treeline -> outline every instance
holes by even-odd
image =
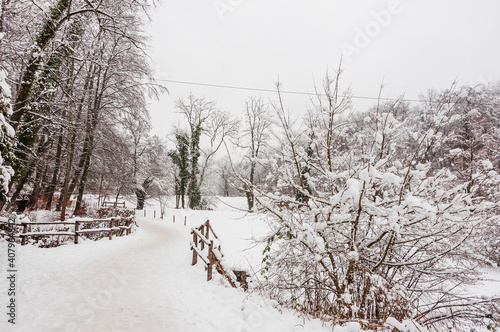
[[[146,105],[146,93],[155,94],[163,89],[152,83],[152,76],[145,49],[144,20],[154,1],[140,0],[109,1],[57,0],[41,2],[3,0],[0,15],[0,59],[2,78],[2,133],[1,140],[2,188],[0,192],[0,207],[5,210],[13,209],[19,194],[29,195],[28,208],[56,208],[64,219],[70,196],[76,195],[76,214],[84,211],[82,196],[86,190],[96,192],[111,188],[116,195],[133,189],[139,194],[144,191],[144,184],[164,170],[160,152],[166,148],[159,138],[149,136],[150,121]]]
[[[348,321],[357,321],[363,327],[371,330],[385,326],[389,317],[412,324],[421,324],[433,330],[497,328],[500,317],[500,296],[476,296],[469,288],[481,279],[480,268],[500,264],[500,222],[498,204],[500,190],[500,85],[458,86],[439,92],[432,90],[421,96],[420,102],[411,104],[403,99],[382,102],[367,111],[353,111],[350,94],[340,91],[340,72],[336,78],[325,77],[323,87],[303,118],[295,119],[288,113],[278,85],[277,101],[268,105],[268,110],[256,120],[252,116],[259,107],[248,113],[246,154],[242,164],[232,163],[236,176],[246,190],[250,210],[256,200],[258,209],[268,214],[273,232],[266,238],[261,287],[267,294],[281,304],[307,314],[341,324]]]
[[[173,163],[174,191],[178,207],[209,208],[203,199],[214,187],[221,195],[246,195],[249,211],[267,212],[273,232],[266,238],[260,286],[265,293],[283,305],[315,317],[321,317],[336,324],[354,320],[367,329],[383,328],[390,318],[436,329],[498,328],[500,316],[500,296],[477,296],[469,289],[481,279],[480,269],[500,263],[500,222],[498,204],[500,189],[500,84],[479,85],[474,87],[453,85],[444,91],[429,90],[415,103],[403,99],[381,100],[369,110],[354,110],[349,92],[340,91],[340,71],[335,78],[326,77],[322,88],[302,117],[289,114],[278,83],[276,97],[268,102],[258,98],[248,98],[238,120],[217,110],[214,102],[192,96],[177,103],[177,110],[185,116],[187,126],[174,131],[175,149],[168,153]],[[227,154],[215,163],[213,157],[222,145],[227,149]],[[227,120],[217,127],[218,118]],[[217,177],[206,176],[215,173]]]

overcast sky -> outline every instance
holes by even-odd
[[[307,0],[163,0],[161,5],[152,16],[153,20],[149,28],[151,36],[151,54],[157,78],[175,81],[266,89],[273,89],[278,76],[284,90],[307,92],[314,91],[314,81],[319,85],[327,70],[331,72],[343,57],[344,87],[350,86],[354,96],[377,97],[382,80],[385,85],[383,97],[396,97],[403,93],[407,99],[414,99],[430,88],[447,88],[456,78],[460,84],[477,84],[500,79],[500,0],[490,0]],[[217,101],[219,108],[236,113],[241,112],[248,96],[261,96],[266,100],[276,97],[273,93],[229,89],[164,82],[160,82],[168,88],[170,93],[162,96],[160,102],[152,102],[150,106],[155,134],[164,136],[176,122],[174,114],[174,102],[180,97],[186,97],[191,91],[194,95]],[[307,107],[308,96],[285,95],[286,103],[291,112],[299,112]],[[376,102],[355,99],[356,108],[363,109]]]

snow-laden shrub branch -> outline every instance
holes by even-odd
[[[500,317],[500,298],[477,298],[467,293],[467,287],[479,279],[478,267],[485,261],[475,250],[475,242],[493,218],[496,205],[477,193],[479,188],[490,185],[499,178],[494,170],[479,169],[472,176],[472,183],[461,181],[449,167],[435,167],[431,153],[443,140],[442,130],[454,114],[457,102],[446,94],[428,109],[430,119],[425,130],[416,130],[414,135],[409,135],[410,128],[405,119],[398,119],[396,111],[404,106],[398,101],[388,105],[381,105],[361,121],[349,121],[341,115],[348,105],[330,85],[338,86],[338,78],[334,81],[327,79],[319,105],[308,115],[307,128],[297,128],[290,124],[281,102],[275,105],[282,132],[282,140],[274,158],[260,161],[270,175],[268,181],[276,183],[271,191],[265,186],[256,186],[247,181],[261,207],[271,215],[273,232],[264,251],[263,274],[268,282],[263,286],[272,297],[281,303],[305,313],[331,320],[336,324],[357,320],[365,327],[382,327],[390,316],[399,321],[408,319],[439,330],[450,323],[494,326]]]

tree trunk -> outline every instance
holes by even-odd
[[[42,162],[38,159],[42,157],[48,147],[46,142],[41,142],[38,146],[36,151],[27,165],[23,167],[23,171],[22,176],[18,177],[15,187],[16,188],[11,198],[11,201],[8,205],[7,209],[10,210],[16,203],[17,198],[18,198],[25,186],[31,178],[34,171],[35,175],[34,190],[39,191],[39,185],[38,183],[41,178],[43,166]],[[29,202],[25,207],[30,207],[31,205]],[[27,156],[30,153],[24,152]]]
[[[179,181],[177,177],[175,177],[175,184],[174,189],[175,193],[176,205],[176,209],[179,209],[180,205],[180,194]]]
[[[60,195],[58,202],[56,206],[56,211],[61,211],[61,220],[64,221],[65,219],[66,206],[69,199],[67,199],[69,187],[69,181],[71,170],[74,152],[74,142],[70,139],[68,139],[67,144],[67,152],[66,163],[65,176],[64,180],[63,189]]]
[[[245,185],[247,201],[248,205],[248,210],[249,212],[253,211],[254,205],[254,199],[255,201],[254,195],[252,189],[246,185]],[[252,187],[254,184],[254,180],[255,168],[256,166],[254,161],[251,161],[251,165],[249,181]]]
[[[95,127],[97,120],[98,107],[100,104],[99,96],[100,78],[100,68],[96,74],[95,69],[96,69],[93,65],[89,70],[89,74],[85,83],[86,87],[88,85],[91,92],[94,86],[94,78],[97,73],[97,81],[93,109],[89,111],[87,117],[86,136],[82,153],[79,163],[72,180],[71,184],[69,179],[71,171],[71,165],[73,157],[76,139],[76,131],[74,131],[70,141],[71,145],[70,147],[71,157],[69,168],[67,165],[65,177],[64,188],[60,198],[61,216],[62,221],[66,212],[66,208],[71,196],[72,195],[77,184],[77,182],[83,169],[87,155],[92,153],[92,144],[89,137],[93,138]],[[79,101],[77,113],[77,122],[80,119],[86,97],[85,93]]]
[[[147,178],[143,181],[142,186],[141,188],[136,188],[135,193],[136,193],[137,201],[137,209],[141,211],[144,207],[147,191],[153,180],[153,178],[148,178]]]
[[[145,191],[141,189],[137,189],[135,190],[137,201],[136,209],[141,210],[145,209],[144,208],[145,196]]]
[[[99,182],[99,186],[98,199],[98,204],[97,208],[99,208],[101,204],[102,187],[102,186],[104,175],[102,174]]]
[[[76,202],[75,211],[79,211],[80,209],[86,183],[92,155],[94,148],[94,138],[99,118],[99,115],[104,88],[104,83],[101,86],[100,73],[99,69],[96,94],[92,111],[89,114],[89,118],[87,122],[86,135],[84,145],[84,149],[82,153],[82,157],[84,158],[81,170],[82,174],[79,183],[78,196]],[[106,75],[105,73],[102,81],[105,82]],[[71,192],[74,190],[74,186],[70,188]]]
[[[201,204],[201,194],[199,185],[198,180],[199,170],[198,165],[198,161],[200,154],[200,148],[199,146],[201,133],[202,129],[201,124],[198,124],[192,132],[191,137],[191,145],[190,143],[191,151],[191,172],[189,180],[188,191],[188,204],[191,209],[196,209],[200,208]]]
[[[14,205],[16,205],[17,198],[18,198],[28,180],[28,177],[24,177],[17,183],[15,188],[16,188],[15,192],[13,194],[10,199],[11,199],[9,204],[7,208],[7,210],[9,210],[13,209]]]
[[[54,170],[52,174],[52,178],[50,183],[47,189],[47,200],[45,208],[47,210],[51,210],[52,203],[53,197],[56,187],[60,168],[61,164],[61,160],[63,139],[63,134],[61,133],[58,138],[56,155],[55,158],[55,165]],[[63,113],[63,118],[64,118],[66,114],[65,115],[66,112]]]
[[[40,196],[41,189],[43,185],[43,181],[48,168],[47,162],[45,157],[47,150],[50,147],[51,143],[48,139],[44,142],[40,142],[36,153],[36,157],[33,162],[35,170],[35,177],[33,185],[33,189],[30,195],[30,199],[27,208],[31,208],[35,206]]]
[[[123,186],[122,184],[119,188],[115,197],[115,206],[118,202],[119,196],[123,187]]]
[[[5,19],[5,15],[6,9],[10,2],[10,0],[3,0],[1,1],[0,14],[0,33],[4,32]],[[0,44],[1,46],[1,42],[0,40]]]
[[[77,199],[76,202],[75,209],[75,213],[78,212],[80,213],[81,205],[85,188],[87,179],[88,172],[90,164],[91,157],[92,151],[94,149],[91,149],[88,154],[85,162],[83,171],[79,186]]]

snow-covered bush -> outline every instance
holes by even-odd
[[[444,328],[451,324],[494,326],[500,317],[500,298],[477,298],[467,293],[465,287],[478,281],[478,268],[484,262],[481,255],[476,254],[475,243],[493,216],[494,204],[485,199],[475,199],[477,188],[488,185],[495,171],[473,173],[473,182],[462,182],[447,168],[434,169],[428,152],[443,139],[440,131],[449,120],[454,106],[445,96],[427,112],[430,117],[427,130],[410,135],[408,125],[394,116],[398,101],[391,105],[379,106],[372,115],[359,122],[346,120],[340,114],[349,108],[349,97],[340,98],[336,83],[327,78],[324,86],[325,96],[318,96],[318,104],[308,115],[306,128],[294,129],[280,101],[275,107],[281,128],[279,155],[266,161],[265,168],[276,177],[277,187],[270,191],[263,186],[252,186],[258,202],[272,217],[273,233],[264,252],[264,275],[267,281],[263,286],[276,301],[305,313],[341,324],[347,321],[357,321],[365,328],[383,327],[389,317],[402,321],[410,319],[423,325]]]

